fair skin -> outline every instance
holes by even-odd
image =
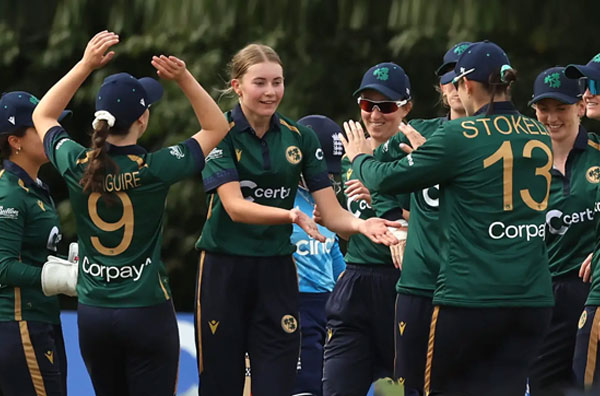
[[[16,164],[24,170],[33,180],[37,179],[38,173],[40,168],[44,163],[48,162],[41,139],[34,128],[31,127],[26,130],[25,134],[21,137],[13,135],[9,136],[8,142],[11,147],[11,153],[8,159]]]
[[[104,31],[94,36],[89,42],[80,61],[60,80],[47,92],[36,107],[32,117],[37,130],[42,140],[46,132],[54,126],[59,125],[58,117],[72,98],[79,87],[93,71],[104,66],[113,58],[115,53],[108,50],[119,42],[119,36],[112,32]],[[185,63],[174,56],[153,56],[151,63],[156,69],[159,77],[176,82],[190,101],[197,118],[203,129],[192,136],[199,143],[205,156],[224,138],[229,129],[228,123],[217,105],[186,68]],[[106,139],[111,144],[122,145],[135,144],[146,129],[150,112],[146,110],[131,126],[128,134],[122,137],[110,136]]]
[[[453,120],[459,118],[465,117],[466,115],[464,107],[461,101],[457,91],[452,83],[448,83],[446,84],[440,84],[440,88],[443,95],[449,107],[450,111],[450,119]]]
[[[539,101],[534,105],[537,119],[547,128],[550,133],[552,144],[552,149],[554,156],[554,168],[558,169],[564,176],[565,173],[565,166],[569,152],[571,151],[579,130],[580,119],[585,113],[585,108],[582,101],[575,104],[570,105],[551,98],[547,98]]]
[[[250,66],[244,75],[238,79],[232,79],[231,85],[235,93],[238,95],[241,108],[249,123],[254,130],[258,137],[262,137],[268,131],[272,115],[276,110],[284,95],[284,83],[283,70],[280,64],[273,62],[262,62]]]
[[[589,88],[587,88],[583,95],[583,102],[585,103],[586,113],[585,112],[586,117],[591,119],[600,120],[600,95],[592,95],[589,90]],[[593,252],[592,254],[591,252],[581,265],[579,272],[579,277],[585,282],[591,282],[591,264]]]
[[[284,95],[283,70],[278,63],[268,61],[251,65],[243,76],[231,81],[232,87],[238,96],[243,113],[259,138],[263,137],[268,131],[271,119]],[[294,208],[290,210],[255,203],[244,199],[239,182],[235,181],[223,184],[216,189],[224,208],[233,221],[252,224],[262,224],[271,225],[296,223],[311,237],[324,243],[325,238],[319,233],[315,222],[309,217],[298,209]],[[317,205],[323,209],[323,224],[331,230],[343,236],[359,233],[363,233],[376,243],[382,243],[389,245],[398,242],[388,230],[387,226],[393,223],[382,219],[370,219],[366,221],[354,218],[350,213],[341,208],[332,188],[324,188],[311,193]]]

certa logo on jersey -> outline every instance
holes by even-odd
[[[272,188],[263,188],[258,186],[254,181],[248,180],[240,181],[240,185],[242,192],[245,196],[245,199],[252,202],[255,198],[264,199],[264,198],[271,199],[284,199],[289,197],[291,193],[291,188],[282,187]],[[250,194],[246,196],[247,195],[243,193],[248,190],[250,190]]]

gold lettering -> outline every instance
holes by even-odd
[[[112,183],[113,176],[112,174],[108,174],[105,178],[105,191],[108,192],[112,192],[113,190],[113,181]]]
[[[487,123],[489,120],[490,122],[490,118],[479,118],[481,119],[476,119],[475,121],[483,123],[486,129],[487,135],[490,136],[491,134],[491,132]]]
[[[474,122],[472,121],[463,121],[461,124],[462,128],[467,129],[474,131],[471,135],[466,131],[463,130],[463,135],[467,138],[473,138],[477,137],[478,133],[478,129],[474,126]]]
[[[139,177],[139,172],[137,171],[135,172],[133,172],[133,179],[134,187],[138,187],[141,186],[141,181]]]
[[[523,118],[519,115],[515,121],[515,117],[511,115],[511,120],[514,127],[516,133],[518,134],[520,133],[519,130],[520,130],[525,133],[528,134],[527,130],[521,125],[522,119]]]
[[[523,122],[527,128],[528,133],[530,134],[537,135],[539,134],[539,130],[536,125],[531,119],[527,118],[523,118]],[[531,127],[536,127],[536,129],[532,130]]]
[[[141,182],[138,171],[134,172],[129,172],[117,175],[111,174],[106,175],[104,181],[104,188],[106,192],[116,192],[123,191],[141,186]]]
[[[133,188],[133,184],[132,181],[133,177],[131,173],[125,173],[124,176],[125,183],[124,184],[125,189]]]
[[[495,118],[494,119],[494,125],[497,131],[502,134],[508,135],[512,133],[512,128],[511,124],[508,119],[504,116],[499,116]],[[509,129],[505,130],[501,129],[498,123],[499,120],[503,120],[505,122]]]

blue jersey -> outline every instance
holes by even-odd
[[[291,243],[296,246],[296,251],[293,256],[296,262],[299,281],[299,291],[305,293],[318,293],[331,292],[340,273],[344,270],[346,265],[340,250],[336,234],[319,224],[318,228],[321,234],[326,237],[326,241],[322,243],[308,236],[298,225],[294,224],[291,239]],[[295,198],[294,207],[298,207],[301,211],[311,217],[315,203],[309,192],[301,187],[299,187]]]

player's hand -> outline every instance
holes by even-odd
[[[344,191],[345,195],[350,198],[354,197],[358,200],[362,200],[366,201],[370,206],[371,202],[371,196],[369,191],[360,181],[356,179],[351,179],[353,180],[348,180],[345,184],[346,188]]]
[[[399,146],[402,150],[408,154],[420,147],[420,146],[426,142],[426,139],[415,129],[411,126],[403,122],[399,126],[399,131],[406,136],[409,141],[410,145],[404,144],[406,143],[401,143]]]
[[[580,268],[579,273],[579,277],[583,279],[581,280],[586,283],[591,282],[591,264],[593,253],[590,253],[583,262]]]
[[[115,55],[114,50],[107,53],[108,49],[119,42],[119,37],[116,33],[105,30],[98,33],[88,42],[81,61],[90,70],[94,70],[102,67],[110,61]]]
[[[313,209],[313,219],[315,223],[323,225],[322,222],[322,216],[317,205],[315,205]]]
[[[386,245],[387,246],[398,244],[399,241],[387,227],[394,227],[399,228],[403,226],[401,223],[378,218],[369,218],[369,219],[362,221],[359,226],[359,232],[366,236],[374,242]]]
[[[339,134],[341,140],[345,149],[345,152],[351,162],[356,156],[360,154],[367,154],[371,155],[373,152],[371,146],[365,136],[364,132],[360,123],[350,120],[343,124],[346,135],[344,138],[343,134]]]
[[[398,244],[390,246],[390,250],[394,267],[401,270],[402,269],[403,257],[406,245],[407,233],[408,227],[408,223],[403,219],[401,219],[396,221],[404,225],[401,228],[389,227],[388,228],[396,238],[400,241]]]
[[[290,217],[291,221],[299,226],[312,238],[320,242],[325,242],[326,239],[319,231],[316,223],[298,208],[294,208],[290,210]]]
[[[186,66],[185,62],[181,60],[174,56],[169,56],[161,55],[159,56],[153,56],[151,63],[156,69],[159,76],[164,79],[169,80],[179,81],[184,75],[186,71]]]

